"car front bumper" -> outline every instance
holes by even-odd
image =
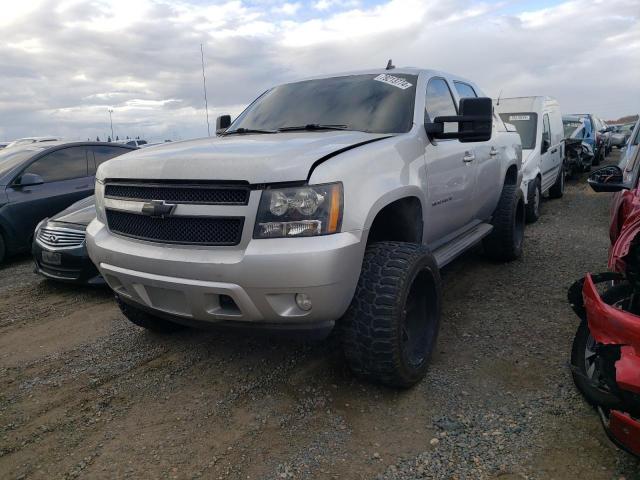
[[[100,220],[94,220],[87,229],[87,242],[89,254],[111,288],[126,302],[181,323],[198,326],[234,323],[249,326],[265,326],[292,330],[330,327],[344,314],[352,299],[359,276],[364,250],[361,241],[361,232],[351,232],[317,237],[251,240],[243,250],[232,247],[190,247],[141,241],[112,234]],[[303,310],[296,304],[296,294],[306,294],[311,301],[311,309]]]
[[[97,269],[88,256],[86,248],[84,244],[78,247],[61,250],[52,250],[42,245],[35,239],[32,245],[32,255],[35,265],[34,269],[36,273],[50,279],[63,282],[94,285],[97,286],[106,284]],[[43,251],[48,251],[60,254],[60,264],[55,264],[47,263],[43,259]]]

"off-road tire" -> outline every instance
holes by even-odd
[[[4,260],[6,252],[6,248],[3,235],[0,232],[0,264],[2,264]]]
[[[556,180],[553,185],[549,190],[549,197],[553,199],[558,199],[563,197],[565,186],[565,174],[564,165],[562,165],[558,173]]]
[[[143,310],[135,307],[121,300],[119,296],[116,295],[116,301],[123,315],[130,321],[136,325],[153,332],[165,334],[181,330],[188,327],[154,316]]]
[[[409,388],[423,378],[436,342],[440,324],[441,306],[441,279],[435,259],[427,248],[417,244],[398,242],[378,242],[367,247],[359,280],[352,303],[340,323],[342,345],[347,362],[354,373],[371,381],[393,387]],[[419,335],[409,335],[410,329]]]
[[[511,261],[517,259],[522,255],[524,236],[525,212],[524,204],[521,191],[518,185],[505,184],[498,204],[495,211],[492,219],[493,231],[483,240],[483,244],[486,255],[494,260],[503,261]]]
[[[533,189],[530,189],[527,201],[526,208],[526,223],[535,223],[539,219],[540,215],[540,205],[542,200],[542,196],[541,185],[539,177],[536,177],[535,181],[535,185]],[[536,203],[536,197],[535,199],[536,191],[538,195],[537,204]]]

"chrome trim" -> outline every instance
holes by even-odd
[[[66,250],[76,248],[83,246],[85,242],[86,232],[82,230],[73,229],[61,227],[51,227],[45,225],[38,230],[36,237],[36,242],[43,248],[50,251]],[[54,235],[58,240],[54,242],[49,238]]]

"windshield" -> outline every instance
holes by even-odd
[[[417,76],[401,74],[369,74],[327,78],[299,82],[278,86],[266,92],[250,105],[236,120],[226,132],[230,133],[238,129],[276,131],[282,128],[310,125],[343,125],[345,129],[377,133],[402,133],[410,130],[413,123],[414,104]]]
[[[18,148],[4,149],[0,151],[0,176],[3,175],[25,160],[29,158],[41,150],[40,149],[26,148]]]
[[[582,122],[578,120],[563,120],[564,134],[564,138],[578,138],[578,133],[582,133],[581,137],[583,136],[582,127],[584,126]]]
[[[503,122],[514,125],[521,138],[522,149],[526,150],[530,150],[534,149],[536,144],[537,124],[537,114],[532,112],[518,112],[514,113],[501,113],[499,114]]]

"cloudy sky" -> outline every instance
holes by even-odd
[[[273,0],[189,1],[141,0],[0,0],[0,141],[25,136],[51,134],[72,138],[105,137],[109,132],[109,109],[113,109],[115,135],[143,136],[152,140],[193,138],[207,135],[203,95],[200,44],[204,45],[210,118],[221,113],[237,114],[252,98],[274,84],[305,76],[383,66],[390,57],[397,66],[419,66],[449,71],[476,81],[490,96],[551,95],[558,98],[564,112],[589,111],[609,119],[640,112],[640,0],[535,0],[477,1],[449,0],[327,0],[278,2]]]

